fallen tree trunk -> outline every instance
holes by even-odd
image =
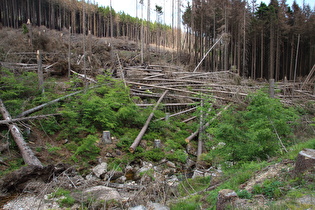
[[[78,73],[72,70],[70,70],[73,74],[77,75],[83,78],[85,78],[91,82],[96,83],[98,82],[93,79],[94,78],[87,77],[83,74]]]
[[[180,122],[186,123],[198,117],[194,116],[192,117],[191,117]]]
[[[19,129],[16,125],[12,124],[8,124],[9,129],[20,151],[24,161],[26,165],[32,165],[40,167],[43,167],[41,163],[38,159],[34,154],[32,150],[28,147],[27,143],[25,142],[23,137]],[[5,120],[11,120],[11,116],[10,115],[6,109],[1,99],[0,100],[0,111],[2,115]]]
[[[50,105],[66,98],[80,93],[84,91],[82,90],[78,91],[77,91],[62,97],[58,98],[46,103],[40,105],[31,109],[27,110],[23,112],[16,117],[20,118],[18,117],[23,117],[40,110],[46,106]]]
[[[168,90],[166,90],[159,99],[152,111],[148,118],[147,119],[146,123],[145,124],[136,138],[131,146],[130,146],[129,150],[132,154],[134,152],[136,148],[139,144],[148,127],[148,126],[154,115],[154,111],[156,110],[158,106],[161,102],[165,95],[167,94]]]
[[[27,117],[18,118],[7,120],[0,120],[0,124],[7,124],[15,122],[28,120],[35,119],[44,118],[52,116],[61,115],[60,113],[55,113],[57,114],[52,114],[42,115]]]
[[[170,90],[175,91],[182,92],[195,95],[198,95],[198,92],[194,92],[186,90],[171,88],[163,86],[159,86],[153,85],[142,83],[127,81],[126,81],[127,83],[132,84],[143,86],[152,87],[160,89]]]
[[[210,123],[214,121],[215,119],[221,115],[224,110],[228,109],[228,106],[229,108],[231,104],[230,104],[226,106],[223,110],[218,113],[208,122],[204,125],[203,125],[201,129],[199,128],[193,133],[188,137],[185,140],[187,143],[191,141],[195,136],[197,136],[200,130],[203,130],[210,125]]]
[[[171,115],[168,116],[171,117],[172,117],[187,113],[188,112],[190,112],[196,109],[198,107],[194,107],[183,111],[178,112]],[[161,120],[167,119],[165,118],[167,117],[163,117],[161,118],[156,120],[156,121]]]

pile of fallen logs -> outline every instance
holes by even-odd
[[[186,71],[178,66],[164,65],[148,65],[127,67],[123,67],[117,53],[118,67],[115,76],[123,80],[126,87],[129,86],[131,95],[140,97],[142,100],[137,105],[141,107],[153,107],[152,112],[134,142],[129,148],[132,153],[136,148],[153,118],[154,112],[160,103],[163,104],[163,110],[169,115],[158,120],[164,120],[167,118],[192,113],[201,103],[202,99],[201,95],[209,95],[213,100],[213,104],[218,108],[222,108],[227,109],[231,103],[243,103],[247,95],[265,87],[271,86],[272,97],[277,97],[287,104],[294,104],[298,100],[303,100],[314,101],[315,95],[314,80],[315,64],[311,70],[310,73],[303,83],[284,80],[275,84],[274,80],[270,80],[270,85],[266,82],[259,82],[248,79],[242,78],[232,71],[200,72],[192,71]],[[24,120],[31,119],[26,116],[46,106],[56,102],[62,99],[76,94],[81,91],[78,91],[21,113],[17,119],[12,119],[1,102],[1,112],[4,118],[0,123],[8,124],[12,134],[16,136],[20,136],[14,122]],[[10,63],[2,62],[1,65],[13,68],[19,67],[26,69],[39,68],[37,64]],[[185,139],[188,142],[198,135],[198,133],[208,126],[211,122],[204,123],[200,122],[200,128]],[[97,83],[97,81],[90,76],[70,70],[71,73],[76,75],[89,83]],[[31,152],[25,152],[31,157],[25,157],[28,162],[37,165],[41,164],[32,156]],[[196,120],[196,116],[190,116],[181,122],[188,122],[192,120]],[[40,67],[46,69],[53,67],[54,63]],[[17,140],[21,142],[21,149],[27,150],[23,141]],[[157,103],[147,103],[153,99],[158,99]],[[47,116],[33,116],[32,118],[48,117]],[[214,118],[218,117],[222,112],[218,112]]]

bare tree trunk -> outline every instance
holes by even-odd
[[[202,136],[204,128],[203,125],[204,121],[203,117],[204,113],[203,114],[204,110],[203,109],[204,105],[204,101],[202,98],[201,102],[201,106],[200,119],[199,130],[198,143],[197,156],[197,160],[200,160],[200,157],[202,153],[202,147],[203,145]]]
[[[39,86],[40,91],[41,89],[42,95],[44,92],[44,81],[43,76],[42,61],[41,51],[39,50],[37,50],[37,58],[38,70]]]
[[[177,62],[180,63],[181,47],[181,0],[178,0],[177,17],[177,58],[178,56]]]
[[[143,3],[141,3],[141,19],[142,17],[141,24],[141,48],[140,46],[141,50],[141,54],[140,52],[141,60],[141,64],[145,63],[144,62],[144,28],[143,13]]]
[[[8,126],[11,133],[20,151],[24,161],[26,165],[33,165],[41,167],[43,167],[41,163],[38,159],[34,154],[33,151],[29,148],[27,144],[24,140],[22,135],[18,127],[14,124],[9,124]],[[5,121],[6,120],[10,120],[12,119],[10,115],[6,109],[1,99],[0,100],[0,111]]]
[[[148,118],[147,119],[146,123],[145,124],[136,138],[131,146],[130,146],[129,150],[132,154],[134,152],[136,148],[139,144],[148,127],[150,122],[152,119],[154,115],[154,111],[156,110],[158,106],[161,102],[165,95],[167,94],[168,90],[166,90],[159,99],[152,111]]]
[[[114,31],[113,26],[113,19],[112,15],[113,17],[112,8],[112,0],[110,0],[110,17],[111,31],[111,40],[113,37],[113,29]]]
[[[260,54],[261,60],[261,65],[260,63],[261,67],[260,78],[263,78],[263,74],[264,60],[264,47],[263,49],[264,45],[264,32],[262,29],[261,36],[261,56]]]

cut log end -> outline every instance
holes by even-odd
[[[134,153],[135,149],[131,147],[129,149],[130,153]]]

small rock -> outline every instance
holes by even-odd
[[[107,163],[103,162],[102,163],[94,167],[92,170],[96,177],[101,178],[102,178],[101,176],[105,174],[107,171]]]

